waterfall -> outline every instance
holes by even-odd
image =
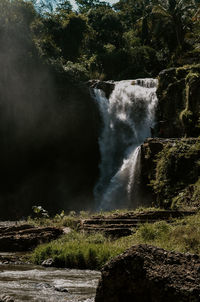
[[[100,171],[100,177],[94,191],[96,201],[98,209],[107,210],[117,208],[128,208],[136,206],[140,203],[140,194],[139,190],[140,176],[140,146],[146,138],[151,136],[151,130],[154,126],[155,114],[155,110],[157,103],[156,89],[157,89],[157,79],[138,79],[133,81],[131,80],[116,82],[115,87],[108,100],[103,91],[99,89],[94,89],[94,94],[102,117],[103,127],[99,142],[101,156]]]

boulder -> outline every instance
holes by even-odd
[[[120,302],[124,301],[129,302],[189,302],[200,302],[200,258],[198,255],[184,254],[176,252],[172,252],[159,248],[143,244],[134,246],[106,264],[102,270],[102,276],[97,289],[95,300],[95,302]]]

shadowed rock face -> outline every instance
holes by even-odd
[[[0,153],[0,219],[14,219],[31,214],[31,206],[36,205],[41,205],[52,214],[62,210],[70,210],[87,209],[93,205],[93,188],[98,176],[99,148],[98,147],[99,117],[98,111],[87,87],[72,83],[64,73],[40,65],[26,71],[11,74],[13,70],[7,70],[8,77],[3,71],[0,76],[0,140],[1,144]]]
[[[160,138],[149,138],[141,145],[141,186],[143,186],[143,190],[151,197],[155,205],[162,207],[169,208],[172,204],[174,208],[183,206],[198,207],[199,203],[199,199],[198,186],[197,182],[199,177],[199,172],[198,159],[200,155],[199,138],[166,138],[168,139]],[[166,176],[164,186],[162,183],[162,178],[160,178],[159,184],[159,188],[161,188],[162,184],[165,189],[166,195],[163,196],[164,188],[162,192],[156,191],[152,184],[152,182],[161,174],[163,170],[159,170],[162,158],[165,158],[166,168]],[[174,203],[171,201],[182,192],[181,198],[174,201]],[[158,155],[162,150],[161,157],[158,161]],[[171,153],[167,152],[171,149]],[[168,190],[170,186],[171,191]],[[165,201],[168,200],[168,203]]]
[[[141,155],[142,161],[141,159],[142,164],[141,173],[144,184],[145,185],[150,183],[150,180],[154,178],[156,164],[155,162],[157,154],[162,151],[165,146],[174,146],[179,143],[181,142],[181,138],[147,138],[141,146]],[[198,142],[198,138],[184,138],[182,141],[186,143],[191,146],[196,144]],[[190,163],[191,168],[193,164],[194,163]]]
[[[176,68],[172,68],[164,70],[159,74],[159,84],[157,94],[159,100],[158,104],[157,117],[157,127],[156,131],[158,136],[163,137],[180,137],[184,136],[193,137],[197,137],[200,133],[199,123],[200,113],[200,65],[187,65],[187,66]]]
[[[164,249],[146,245],[137,245],[139,246],[134,246],[105,265],[102,271],[102,277],[98,286],[96,295],[95,302],[119,302],[123,301],[130,302],[187,302],[191,301],[198,302],[200,298],[200,260],[199,256],[165,251]]]
[[[91,80],[89,81],[88,82],[88,86],[92,88],[100,89],[104,91],[106,98],[110,98],[109,97],[111,94],[115,86],[115,82],[113,81],[105,81],[95,80]]]

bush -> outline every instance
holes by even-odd
[[[164,237],[168,235],[170,230],[170,225],[165,222],[166,221],[162,221],[154,224],[144,223],[146,224],[142,225],[141,226],[136,233],[136,237],[137,235],[143,242],[147,242],[152,241],[159,238]]]

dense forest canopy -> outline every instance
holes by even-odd
[[[110,79],[116,80],[146,76],[156,76],[160,70],[173,66],[180,66],[186,64],[198,63],[200,59],[200,0],[121,0],[112,6],[107,2],[96,0],[76,0],[78,8],[76,12],[68,0],[41,1],[9,0],[0,0],[0,49],[1,57],[5,56],[15,61],[15,67],[21,70],[28,67],[31,61],[38,60],[49,64],[53,63],[64,68],[70,75],[78,80],[85,80],[89,78]]]

